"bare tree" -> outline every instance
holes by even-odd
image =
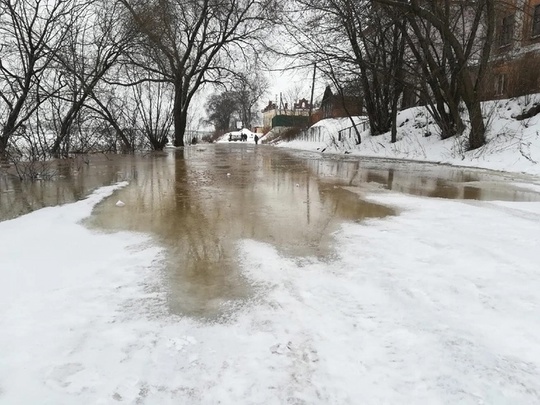
[[[222,76],[232,71],[235,63],[252,57],[252,52],[264,37],[265,32],[272,30],[269,24],[278,9],[279,2],[272,0],[155,0],[143,3],[135,0],[118,0],[130,12],[132,23],[142,34],[141,51],[133,54],[131,62],[159,76],[159,80],[171,83],[174,88],[174,109],[173,107],[175,146],[183,146],[189,106],[196,92],[206,83],[214,83],[220,81]]]
[[[162,150],[167,143],[172,128],[173,120],[172,107],[171,86],[167,83],[161,83],[145,82],[145,83],[132,87],[134,103],[138,114],[138,122],[140,122],[143,135],[148,140],[153,150]]]
[[[216,135],[220,135],[230,129],[231,120],[241,121],[243,126],[250,129],[258,113],[256,109],[257,104],[268,89],[268,81],[261,73],[254,69],[234,74],[230,83],[226,86],[228,89],[221,92],[212,94],[208,99],[206,104],[207,122],[214,125]]]
[[[0,118],[2,126],[0,136],[0,159],[5,159],[8,143],[12,137],[25,128],[27,122],[35,112],[57,89],[51,89],[43,78],[62,43],[70,26],[77,17],[83,5],[79,5],[73,0],[0,0]]]
[[[402,1],[398,0],[373,0],[377,3],[388,6],[402,13],[413,26],[413,31],[420,44],[419,63],[427,61],[431,64],[429,58],[433,58],[433,64],[426,73],[433,91],[437,91],[436,87],[446,80],[450,81],[449,89],[443,97],[446,96],[445,102],[449,105],[457,99],[462,100],[467,108],[470,122],[469,149],[475,149],[485,144],[485,129],[480,102],[481,89],[487,70],[494,34],[496,2],[494,0],[462,1],[447,0],[427,2],[419,0]],[[431,52],[439,47],[432,43],[439,40],[443,51]],[[442,72],[442,78],[437,78],[437,66]],[[459,126],[459,121],[456,116],[455,121]],[[445,69],[448,65],[450,70]]]
[[[374,7],[370,1],[340,0],[320,0],[314,1],[298,0],[302,10],[300,20],[304,23],[300,24],[295,20],[289,22],[299,46],[304,49],[298,53],[308,55],[311,60],[317,62],[317,67],[332,81],[342,98],[354,87],[360,87],[362,91],[355,91],[362,94],[370,125],[372,135],[382,134],[390,130],[397,113],[398,102],[403,89],[403,75],[402,71],[405,43],[402,33],[402,22],[382,7]]]
[[[85,107],[93,112],[95,116],[99,118],[101,122],[97,123],[108,133],[114,130],[114,152],[119,149],[115,146],[118,140],[121,144],[120,151],[128,153],[134,151],[140,142],[137,131],[133,130],[136,126],[137,114],[131,103],[129,103],[127,95],[122,90],[120,95],[116,95],[115,88],[111,86],[107,91],[102,91],[96,96],[94,91],[92,94],[93,103],[87,103]]]
[[[284,101],[288,103],[288,106],[291,106],[291,108],[294,108],[294,104],[298,102],[300,99],[304,98],[309,97],[310,93],[306,85],[301,82],[297,82],[288,88],[284,93],[283,97]]]
[[[258,112],[255,108],[257,104],[268,89],[268,80],[254,67],[253,69],[236,74],[232,84],[232,87],[236,95],[237,99],[239,117],[242,122],[244,127],[250,128]]]
[[[419,99],[427,108],[441,132],[441,138],[445,139],[461,133],[465,127],[460,112],[459,104],[461,100],[458,89],[457,71],[454,65],[452,56],[448,44],[442,41],[436,29],[429,23],[415,17],[411,12],[405,16],[408,28],[404,33],[407,43],[409,57],[407,61],[408,76],[412,79],[410,83]]]
[[[208,99],[206,106],[206,111],[208,118],[208,122],[214,126],[215,133],[220,135],[229,130],[230,128],[230,123],[235,113],[239,112],[238,98],[236,93],[229,91],[223,91],[223,92],[212,94]]]
[[[124,24],[119,15],[123,10],[117,4],[101,0],[96,0],[89,6],[69,31],[60,50],[55,54],[55,66],[65,89],[58,98],[62,109],[59,113],[59,122],[57,126],[57,134],[51,149],[52,154],[56,156],[60,154],[62,144],[69,140],[72,127],[79,114],[86,104],[93,99],[99,103],[99,85],[104,77],[129,47],[134,33]],[[69,151],[69,144],[64,149],[64,155]]]

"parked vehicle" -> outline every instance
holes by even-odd
[[[238,132],[230,132],[229,135],[229,139],[228,137],[229,142],[234,141],[242,141],[243,139],[242,134],[239,130]]]

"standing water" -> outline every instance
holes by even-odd
[[[315,256],[323,260],[330,260],[333,251],[332,234],[344,221],[361,221],[368,218],[380,218],[397,214],[390,208],[363,200],[361,194],[389,190],[431,197],[464,199],[540,201],[540,194],[509,185],[513,177],[492,172],[435,165],[369,159],[325,157],[314,153],[284,151],[274,148],[241,144],[221,144],[200,146],[154,154],[96,159],[58,170],[57,180],[21,184],[4,177],[0,181],[0,220],[8,219],[43,206],[59,204],[80,199],[99,186],[127,179],[131,184],[98,205],[87,222],[87,226],[108,231],[125,230],[150,233],[166,252],[162,263],[158,267],[170,312],[192,316],[213,318],[226,312],[229,307],[250,298],[254,292],[239,273],[237,259],[242,255],[237,242],[243,239],[252,239],[273,245],[284,255],[295,257]],[[126,203],[122,208],[116,205],[118,199]]]

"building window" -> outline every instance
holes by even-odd
[[[507,79],[505,74],[500,74],[495,76],[495,95],[497,96],[501,96],[505,94],[506,93]]]
[[[512,14],[507,16],[502,19],[502,24],[500,28],[499,37],[499,46],[502,47],[510,44],[512,40],[513,36],[514,18],[514,14]]]
[[[537,5],[534,10],[534,12],[532,22],[532,36],[535,37],[540,35],[540,5]]]

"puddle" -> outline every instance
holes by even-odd
[[[344,221],[361,221],[366,218],[379,218],[395,214],[390,208],[362,200],[347,188],[379,189],[440,198],[519,201],[540,201],[540,193],[511,186],[508,182],[527,181],[526,177],[469,169],[462,169],[445,166],[381,160],[325,157],[307,152],[294,152],[256,145],[224,144],[139,156],[96,158],[75,168],[72,164],[57,181],[19,184],[0,177],[0,219],[7,219],[43,206],[60,204],[80,199],[99,186],[122,180],[129,180],[131,184],[97,206],[88,222],[89,226],[111,231],[126,230],[149,233],[166,249],[167,255],[160,272],[171,313],[215,319],[252,296],[252,289],[239,272],[237,258],[243,253],[237,250],[237,241],[247,238],[271,244],[282,254],[293,257],[313,256],[329,261],[334,251],[332,235]],[[121,199],[126,205],[120,209],[114,204]]]
[[[342,159],[338,161],[334,158],[326,158],[318,161],[311,161],[311,170],[327,181],[331,181],[335,184],[365,188],[379,188],[414,195],[439,198],[492,201],[540,201],[540,193],[529,189],[517,187],[508,183],[523,181],[524,182],[539,181],[531,176],[517,174],[501,173],[491,171],[434,164],[406,162],[378,159]]]
[[[173,313],[214,318],[222,313],[224,303],[233,305],[250,297],[253,292],[239,272],[236,258],[242,253],[237,251],[237,241],[247,238],[272,244],[284,255],[301,257],[310,256],[324,258],[333,253],[332,234],[343,221],[358,221],[364,218],[381,217],[394,214],[390,208],[361,200],[355,194],[330,184],[321,183],[316,175],[311,173],[305,161],[268,149],[243,146],[235,148],[210,147],[203,151],[192,149],[174,152],[163,160],[155,160],[151,169],[140,173],[130,186],[115,193],[114,197],[97,206],[89,223],[93,227],[112,230],[127,230],[152,233],[168,252],[163,275],[170,308]],[[114,205],[117,200],[122,200],[126,205],[120,209]]]
[[[11,219],[44,207],[59,205],[76,201],[86,197],[90,193],[101,186],[108,185],[124,180],[131,180],[136,173],[132,170],[135,162],[144,158],[132,156],[114,156],[95,155],[88,159],[84,157],[78,157],[71,160],[51,162],[42,165],[41,167],[47,180],[21,182],[4,172],[0,172],[0,221]]]

